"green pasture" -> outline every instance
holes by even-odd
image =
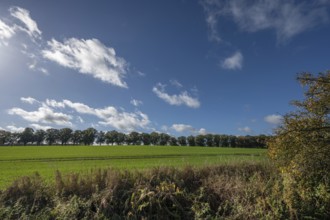
[[[87,173],[93,169],[112,167],[122,169],[146,169],[158,166],[168,166],[183,167],[188,165],[193,166],[206,166],[227,163],[236,163],[250,161],[258,161],[265,160],[265,149],[227,148],[164,146],[15,146],[7,147],[0,147],[0,189],[10,184],[15,179],[22,176],[31,175],[36,172],[48,180],[52,180],[56,170],[66,173],[73,172]]]

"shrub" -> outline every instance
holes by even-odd
[[[30,177],[25,176],[18,179],[9,187],[0,194],[0,203],[5,208],[1,210],[6,214],[1,214],[9,217],[7,218],[16,219],[25,218],[26,216],[33,215],[43,215],[49,213],[49,208],[53,206],[52,195],[50,190],[46,187],[38,173],[34,173],[36,174]]]
[[[298,107],[297,111],[285,115],[283,121],[283,125],[276,130],[276,136],[268,143],[269,147],[269,155],[282,174],[284,191],[284,200],[289,208],[291,214],[291,218],[330,218],[329,211],[318,211],[321,210],[330,210],[329,190],[330,186],[330,149],[329,145],[330,141],[330,70],[317,76],[307,73],[301,75],[297,78],[303,86],[307,86],[304,101],[295,101],[294,104]]]

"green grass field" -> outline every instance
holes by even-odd
[[[37,171],[43,178],[50,181],[53,179],[55,171],[59,170],[63,173],[75,172],[86,173],[92,169],[112,167],[122,169],[145,169],[157,166],[170,166],[181,167],[189,165],[192,166],[204,166],[228,163],[236,163],[250,161],[259,161],[266,160],[265,153],[265,149],[220,148],[200,147],[185,147],[163,146],[14,146],[12,147],[0,147],[0,188],[4,188],[17,178],[22,176],[31,175]]]

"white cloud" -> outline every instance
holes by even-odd
[[[33,59],[32,63],[29,63],[28,66],[29,69],[34,70],[36,69],[37,62],[34,60]],[[22,53],[26,53],[24,52],[22,51]]]
[[[3,40],[7,40],[9,39],[15,35],[15,31],[14,27],[11,27],[9,26],[0,19],[0,40],[5,41]]]
[[[86,39],[88,40],[71,38],[62,43],[53,39],[47,42],[49,48],[42,51],[43,57],[55,62],[62,66],[77,70],[81,73],[90,75],[104,82],[112,84],[120,87],[127,88],[127,84],[123,80],[126,73],[128,64],[124,59],[117,56],[115,51],[112,47],[107,47],[98,40],[96,39]]]
[[[31,97],[22,97],[20,98],[22,102],[26,103],[31,104],[31,105],[35,103],[39,103],[39,101]]]
[[[251,133],[252,131],[252,129],[250,127],[246,126],[245,127],[239,128],[237,129],[240,131],[247,133]]]
[[[82,117],[78,116],[77,117],[77,121],[81,123],[84,123],[84,121]]]
[[[222,67],[226,69],[236,70],[237,69],[241,69],[243,64],[243,56],[240,52],[236,52],[231,56],[225,59],[222,63]]]
[[[99,122],[100,124],[105,125],[109,125],[117,129],[125,130],[128,131],[132,131],[136,129],[137,128],[146,128],[150,123],[150,122],[147,115],[141,112],[130,113],[126,112],[123,112],[113,111],[116,110],[109,107],[108,108],[99,110],[96,111],[97,116],[104,120]]]
[[[259,0],[255,1],[235,0],[226,1],[222,0],[205,0],[201,1],[206,13],[206,21],[210,29],[212,35],[220,39],[218,32],[218,22],[222,17],[227,19],[230,18],[235,22],[242,31],[253,32],[269,29],[275,30],[278,41],[283,42],[297,35],[323,23],[328,20],[327,8],[325,7],[326,2],[320,2],[316,3],[312,1],[275,0]]]
[[[137,74],[141,77],[145,77],[146,75],[146,73],[139,71],[137,71]]]
[[[283,119],[284,118],[280,115],[272,114],[273,115],[269,115],[264,118],[265,121],[271,124],[273,124],[277,125],[282,123]]]
[[[43,73],[43,74],[48,75],[48,69],[39,66],[39,62],[41,57],[40,49],[44,43],[41,37],[42,32],[40,31],[36,22],[31,18],[28,10],[18,7],[10,7],[9,10],[11,16],[5,19],[7,23],[0,19],[0,47],[2,44],[8,46],[8,40],[16,35],[20,35],[22,33],[26,33],[28,36],[28,38],[24,37],[20,37],[16,39],[17,40],[12,42],[22,46],[20,52],[31,60],[27,64],[28,68],[31,70]]]
[[[176,88],[181,88],[184,86],[177,80],[170,80],[170,82],[172,85],[178,87]]]
[[[30,124],[31,127],[37,130],[45,130],[46,131],[48,129],[53,128],[50,126],[46,126],[38,124]]]
[[[72,126],[72,123],[69,121],[73,118],[71,116],[63,113],[58,112],[54,112],[51,108],[44,106],[40,107],[39,107],[37,111],[26,111],[20,108],[13,108],[8,110],[8,114],[13,115],[17,115],[30,122],[34,122],[39,123],[39,122],[43,123],[60,125],[65,126]]]
[[[137,107],[143,104],[143,102],[139,100],[135,99],[132,99],[130,102],[131,104]]]
[[[36,59],[36,57],[30,56],[31,61],[32,59],[31,63],[28,63],[28,68],[31,70],[40,72],[44,74],[45,75],[49,75],[49,73],[47,69],[43,67],[38,67],[37,57]],[[21,52],[26,54],[26,52],[23,51]]]
[[[207,134],[207,132],[205,128],[201,128],[198,132],[198,134],[205,135]]]
[[[42,33],[39,29],[36,22],[30,17],[30,14],[28,10],[18,7],[11,7],[9,10],[12,16],[16,18],[24,24],[26,28],[24,28],[20,26],[18,26],[18,28],[26,32],[30,37],[35,38],[40,38]]]
[[[177,132],[195,132],[195,127],[194,129],[191,125],[181,124],[174,124],[170,127]]]
[[[128,131],[131,131],[140,128],[145,129],[150,123],[147,115],[139,111],[132,113],[118,110],[114,107],[110,106],[103,108],[93,108],[83,103],[75,102],[68,100],[64,100],[61,102],[56,101],[47,99],[43,104],[44,107],[66,108],[66,107],[70,108],[74,110],[80,114],[86,114],[95,116],[100,119],[99,124],[107,126],[111,126],[117,129]],[[78,120],[82,123],[84,122],[80,116],[78,116]]]
[[[187,132],[194,134],[199,134],[203,135],[207,134],[207,130],[204,128],[197,129],[190,125],[184,124],[173,124],[171,127],[171,129],[175,130],[175,131],[180,133]]]
[[[218,7],[211,6],[210,8],[211,3],[216,5],[221,3],[220,2],[209,0],[207,1],[201,1],[202,4],[206,13],[206,22],[210,32],[209,35],[209,40],[212,41],[220,43],[222,40],[218,32],[218,23],[219,11],[217,10],[213,10]]]
[[[38,68],[37,69],[37,70],[46,75],[50,74],[49,73],[48,70],[42,67]]]
[[[117,108],[110,106],[103,108],[93,108],[83,103],[75,102],[68,100],[58,101],[50,99],[46,99],[43,103],[33,98],[29,97],[27,98],[21,98],[23,101],[33,103],[38,102],[41,106],[35,111],[27,111],[20,108],[13,108],[8,110],[8,114],[12,115],[16,115],[21,117],[27,121],[31,122],[49,124],[54,124],[64,126],[72,126],[71,120],[73,119],[73,116],[66,114],[62,112],[57,112],[53,109],[60,109],[63,111],[67,110],[67,108],[72,109],[76,112],[80,114],[86,114],[94,116],[101,120],[97,123],[100,125],[109,126],[115,127],[113,128],[126,131],[132,131],[140,128],[143,129],[147,129],[150,121],[147,115],[139,111],[133,112],[126,112],[122,110],[118,110]],[[78,122],[83,123],[85,122],[81,117],[77,115],[76,118]],[[33,123],[34,127],[38,127],[38,125]]]
[[[19,133],[25,130],[25,128],[21,127],[17,127],[13,125],[6,126],[7,129],[5,129],[11,132],[15,132]]]
[[[64,105],[69,107],[75,110],[79,113],[86,114],[95,114],[95,110],[86,105],[82,103],[74,103],[69,100],[63,100],[63,102],[62,102]],[[61,105],[60,103],[57,105]]]
[[[56,100],[50,99],[46,99],[45,103],[43,104],[47,104],[45,105],[50,107],[57,108],[64,108],[65,106],[66,105],[62,102],[57,102]]]
[[[159,83],[155,86],[154,86],[152,91],[161,99],[170,104],[171,105],[185,105],[192,108],[196,108],[200,107],[200,103],[198,99],[190,96],[187,91],[184,91],[177,95],[169,95],[169,94],[165,92],[165,86],[160,83]]]

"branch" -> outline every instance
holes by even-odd
[[[302,80],[315,82],[328,83],[330,84],[330,79],[328,79],[325,77],[319,78],[315,78],[301,77],[297,77],[297,80],[302,81]]]
[[[326,126],[322,127],[316,127],[312,128],[300,129],[289,130],[281,134],[286,134],[284,135],[294,132],[309,132],[316,131],[325,130],[329,129],[330,131],[330,126]]]

